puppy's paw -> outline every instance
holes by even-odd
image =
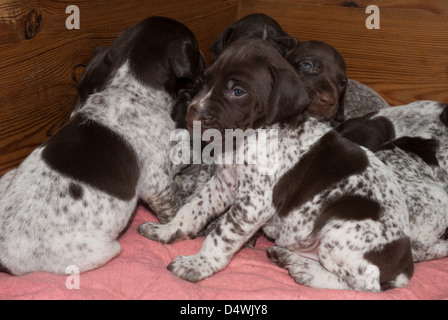
[[[214,274],[215,272],[212,267],[207,261],[206,258],[198,255],[193,255],[189,256],[180,256],[176,258],[168,265],[167,269],[177,276],[187,281],[192,282],[197,282],[206,278]]]
[[[288,249],[277,246],[274,246],[267,249],[267,255],[270,260],[275,263],[280,267],[284,268],[288,266],[289,261],[289,257],[291,253]]]
[[[147,222],[142,224],[138,228],[138,233],[143,236],[152,240],[158,241],[165,244],[172,243],[184,239],[185,237],[180,229],[175,230],[168,224],[161,224],[153,222]]]

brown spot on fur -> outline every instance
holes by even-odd
[[[404,274],[409,280],[414,273],[414,266],[411,248],[411,243],[410,238],[407,237],[395,240],[379,248],[376,248],[364,254],[364,258],[379,268],[380,274],[380,284],[383,286],[387,286],[388,282],[392,281],[401,274]]]
[[[334,131],[330,131],[319,140],[300,160],[296,165],[282,176],[274,188],[273,195],[273,203],[277,210],[279,216],[285,216],[294,209],[302,205],[311,198],[324,190],[328,189],[332,185],[351,175],[359,173],[365,170],[368,164],[368,160],[364,151],[357,145],[341,137]]]
[[[382,146],[379,150],[388,150],[397,147],[405,151],[413,154],[419,157],[427,164],[431,166],[439,166],[438,161],[436,156],[436,152],[438,147],[438,142],[434,139],[425,139],[417,137],[402,137]]]
[[[370,118],[377,113],[373,112],[361,117],[347,120],[334,129],[344,137],[352,141],[373,151],[376,151],[379,147],[395,138],[395,130],[391,121],[384,117],[379,117],[372,119]]]
[[[123,200],[131,200],[135,195],[139,174],[139,169],[136,155],[133,149],[118,135],[107,127],[93,121],[84,121],[83,117],[79,115],[61,129],[45,143],[42,155],[43,160],[53,169],[64,175],[88,184],[110,195]]]
[[[377,202],[361,196],[351,195],[346,195],[324,206],[323,212],[315,221],[313,232],[319,232],[324,227],[328,220],[334,218],[338,219],[355,221],[367,219],[378,220],[381,213],[381,207]]]

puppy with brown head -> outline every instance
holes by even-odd
[[[305,86],[296,71],[268,42],[261,40],[234,42],[221,55],[207,74],[205,86],[189,108],[187,122],[200,121],[208,128],[220,131],[233,128],[238,124],[239,129],[259,128],[250,132],[249,141],[238,146],[234,152],[255,156],[235,164],[224,162],[198,195],[182,208],[170,222],[164,225],[150,222],[139,226],[139,232],[148,238],[167,243],[195,236],[212,219],[222,216],[214,229],[206,238],[200,251],[195,255],[178,257],[167,267],[172,273],[188,281],[195,282],[210,276],[226,267],[234,255],[260,228],[277,244],[267,252],[271,260],[288,269],[292,277],[299,283],[320,288],[347,289],[378,291],[382,289],[405,286],[414,272],[408,231],[409,225],[406,207],[399,185],[383,164],[372,153],[341,137],[325,123],[304,114],[309,100]],[[260,150],[264,150],[266,157],[256,158]]]
[[[194,121],[201,121],[203,131],[210,128],[217,129],[224,133],[224,129],[240,129],[257,128],[264,125],[270,125],[287,118],[298,114],[308,106],[309,101],[307,93],[302,82],[288,63],[282,58],[274,47],[264,40],[253,40],[248,43],[246,40],[240,40],[228,46],[217,61],[207,71],[204,85],[194,98],[188,109],[186,120],[188,126],[192,127]]]
[[[344,120],[344,97],[347,86],[346,64],[343,58],[337,50],[327,43],[318,41],[301,42],[287,58],[288,62],[296,69],[306,86],[311,101],[307,111],[310,115],[318,119],[326,121],[334,120],[340,122]]]

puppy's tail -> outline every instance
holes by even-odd
[[[448,127],[448,103],[446,104],[445,105],[444,110],[440,116],[441,121]]]

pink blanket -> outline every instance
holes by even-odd
[[[195,284],[184,281],[171,274],[165,267],[177,256],[194,254],[200,250],[204,238],[184,241],[170,245],[164,245],[144,238],[136,232],[137,226],[146,221],[156,221],[155,217],[143,208],[139,208],[133,223],[120,240],[122,247],[121,254],[101,268],[80,275],[78,280],[74,274],[70,277],[38,272],[19,277],[12,277],[0,272],[0,299],[223,299],[346,299],[448,299],[448,258],[416,264],[414,276],[406,288],[390,290],[382,293],[371,293],[335,290],[323,290],[310,288],[296,284],[286,271],[268,260],[265,250],[273,244],[266,239],[260,236],[255,249],[244,248],[237,253],[227,268],[207,279]],[[76,289],[78,283],[80,289]]]

